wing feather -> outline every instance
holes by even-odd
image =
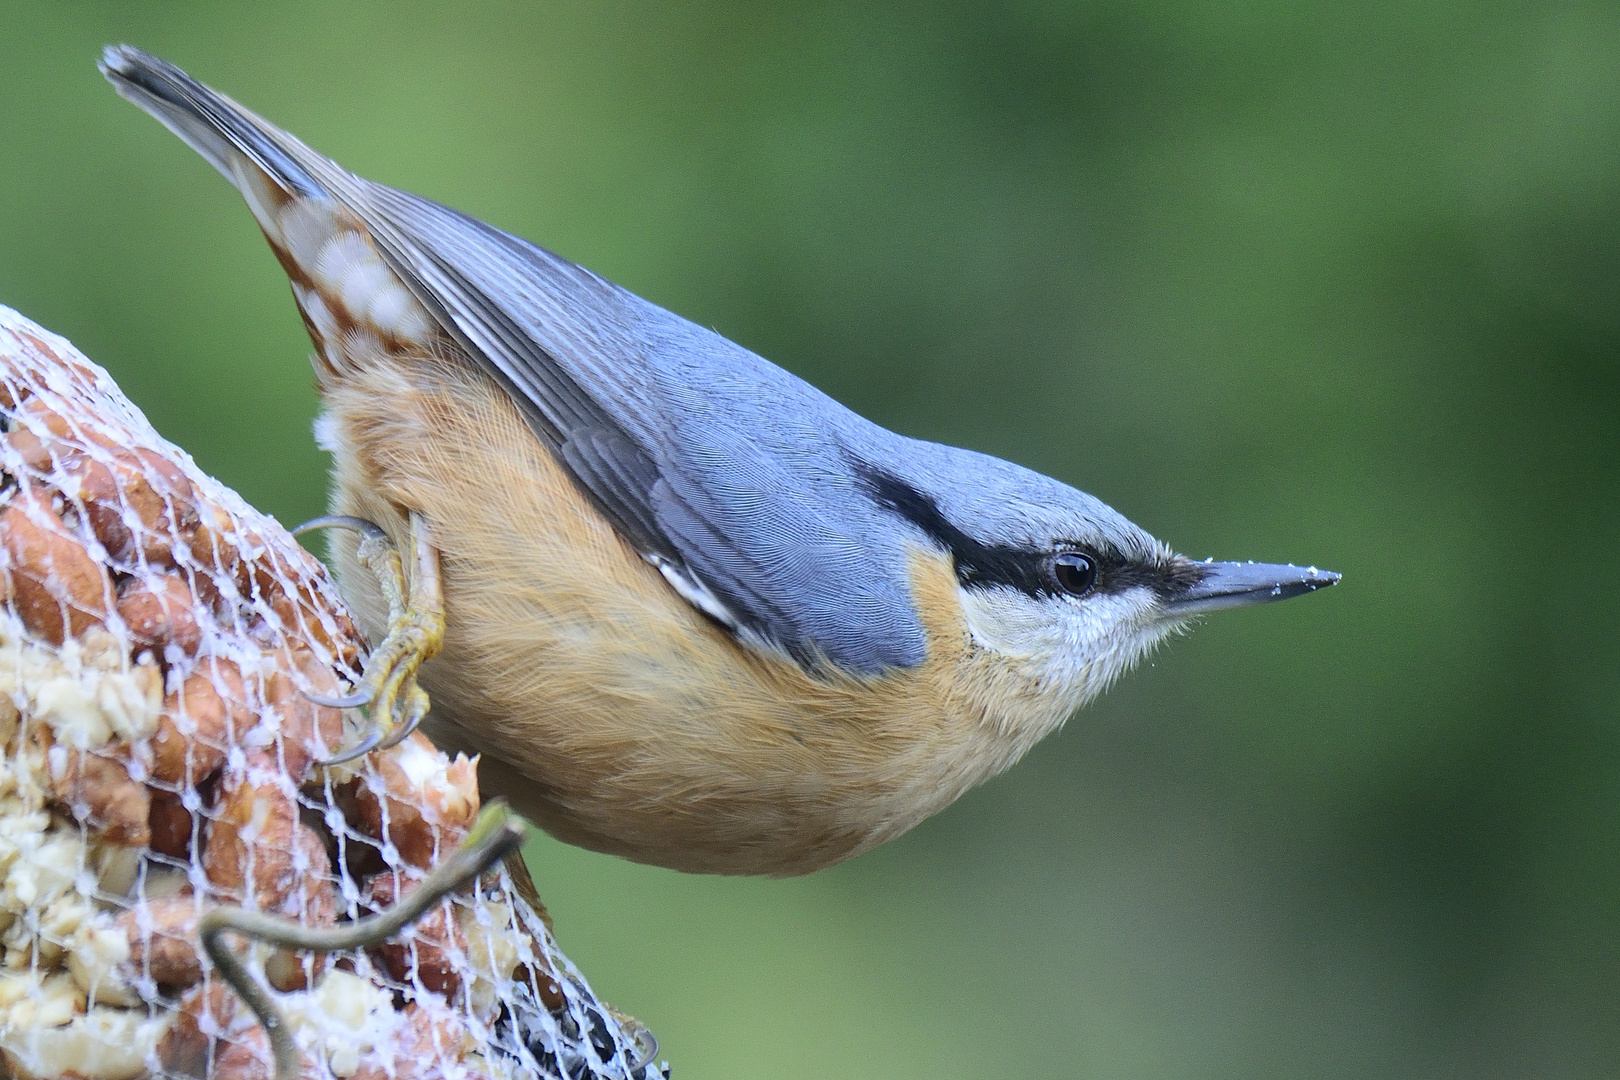
[[[681,595],[755,645],[789,654],[812,670],[827,662],[860,675],[919,663],[927,650],[905,578],[905,554],[895,536],[870,529],[873,506],[853,481],[835,426],[872,440],[881,431],[750,352],[662,310],[566,259],[439,204],[355,176],[283,131],[155,57],[121,45],[107,51],[102,69],[124,95],[157,117],[240,187],[232,154],[243,156],[289,193],[334,199],[362,222],[384,259],[444,330],[507,391],[535,432],[630,545],[661,570]]]

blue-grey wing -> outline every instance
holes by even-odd
[[[807,385],[736,345],[658,308],[570,262],[466,216],[407,194],[368,183],[359,211],[368,226],[380,225],[388,257],[512,394],[535,428],[629,542],[661,567],[681,594],[755,643],[781,649],[807,665],[827,661],[859,674],[920,662],[926,649],[909,594],[905,552],[851,472],[839,435],[865,423]]]
[[[449,334],[506,389],[533,429],[631,545],[658,567],[680,594],[754,644],[781,650],[810,667],[829,662],[851,673],[869,674],[922,662],[927,647],[910,595],[905,541],[856,480],[849,458],[893,438],[765,360],[545,250],[435,203],[361,179],[172,65],[126,45],[104,55],[103,70],[123,94],[167,125],[234,182],[232,156],[244,154],[290,193],[333,198],[359,217],[392,267]]]
[[[364,218],[385,221],[398,239],[390,254],[472,346],[471,352],[507,385],[542,436],[633,546],[658,563],[686,599],[734,626],[745,639],[781,649],[808,665],[826,660],[858,674],[921,662],[926,648],[909,594],[906,559],[896,532],[879,528],[885,518],[854,480],[838,436],[865,424],[819,392],[729,341],[670,314],[557,256],[434,203],[370,184]]]

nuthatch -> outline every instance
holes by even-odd
[[[172,129],[241,191],[287,273],[310,336],[325,410],[316,432],[334,459],[333,513],[377,525],[408,556],[377,576],[378,541],[335,535],[332,555],[344,592],[377,646],[350,705],[369,704],[373,744],[424,714],[439,745],[482,751],[481,778],[560,839],[632,859],[696,872],[798,874],[829,865],[900,834],[1011,764],[1171,632],[1204,612],[1293,597],[1337,582],[1338,574],[1293,566],[1193,561],[1180,556],[1092,496],[992,456],[899,436],[867,421],[766,360],[543,249],[433,202],[362,179],[168,63],[126,45],[107,49],[100,68],[121,93]]]

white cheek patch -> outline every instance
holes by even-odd
[[[958,587],[962,608],[971,636],[980,647],[1030,667],[1042,685],[1071,699],[1076,707],[1103,690],[1174,628],[1155,617],[1155,598],[1146,587],[1081,599],[1062,597],[1037,598],[1010,588]]]
[[[969,630],[976,645],[995,653],[1015,659],[1034,659],[1051,654],[1056,643],[1052,616],[1045,610],[1048,604],[1008,588],[974,588],[958,586],[959,597]]]

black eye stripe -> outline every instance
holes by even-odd
[[[958,580],[963,585],[1012,588],[1036,598],[1075,595],[1057,577],[1055,561],[1068,553],[1091,560],[1095,580],[1083,595],[1114,594],[1145,585],[1161,595],[1172,595],[1203,578],[1195,565],[1178,561],[1145,563],[1128,559],[1116,551],[1060,541],[1044,551],[981,543],[963,532],[945,517],[936,501],[904,481],[869,464],[855,460],[853,464],[874,502],[916,526],[953,556]]]

